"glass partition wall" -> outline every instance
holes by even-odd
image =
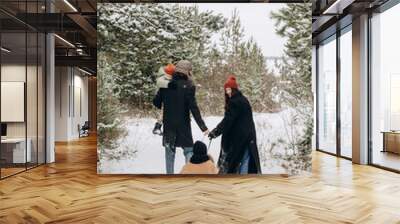
[[[0,45],[1,49],[0,64],[0,88],[1,92],[0,103],[1,138],[0,151],[0,178],[2,179],[15,174],[45,163],[45,60],[46,56],[45,49],[45,34],[12,17],[13,16],[0,10]],[[19,9],[25,12],[35,13],[43,9],[41,1],[29,2],[21,0],[18,4]],[[5,3],[0,3],[0,6]]]
[[[1,100],[1,126],[2,132],[0,149],[1,151],[1,178],[26,170],[26,159],[30,157],[26,150],[29,145],[26,140],[25,96],[26,86],[26,32],[5,33],[1,32],[1,45],[2,49],[1,56]]]
[[[370,163],[375,165],[393,170],[400,171],[400,67],[399,58],[400,46],[399,42],[400,38],[400,34],[396,28],[400,19],[400,4],[398,4],[380,13],[373,14],[371,19],[371,61],[370,94],[370,139],[372,143],[370,151]]]
[[[317,125],[317,150],[340,156],[349,159],[352,157],[352,149],[351,145],[352,141],[352,68],[352,47],[351,24],[320,43],[317,49]]]

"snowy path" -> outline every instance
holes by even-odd
[[[99,169],[101,173],[108,174],[165,174],[164,148],[162,146],[162,136],[152,135],[152,128],[154,127],[155,119],[149,118],[131,118],[126,121],[126,126],[128,130],[128,135],[122,145],[130,150],[137,150],[135,158],[129,160],[125,159],[119,160],[108,160],[102,161]],[[269,153],[263,153],[268,150],[271,144],[279,138],[284,138],[288,135],[283,121],[282,112],[273,114],[263,113],[255,113],[254,118],[256,125],[259,149],[261,157],[265,158],[261,165],[264,174],[279,174],[286,173],[285,169],[281,167],[280,162],[276,159],[272,159]],[[200,140],[208,145],[209,141],[202,133],[195,122],[192,120],[192,129],[194,141]],[[211,142],[211,146],[208,153],[217,161],[220,150],[220,144],[221,136]],[[184,163],[184,156],[181,148],[177,148],[175,164],[175,173],[179,173]],[[205,121],[210,131],[221,121],[222,117],[204,117]],[[282,152],[282,149],[274,148],[274,153],[278,152]]]

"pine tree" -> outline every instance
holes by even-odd
[[[140,108],[145,108],[149,106],[154,93],[156,73],[160,66],[183,59],[192,61],[195,73],[202,69],[205,61],[204,56],[211,34],[222,28],[224,21],[222,15],[215,15],[210,12],[200,13],[197,8],[192,6],[188,7],[176,5],[152,4],[99,4],[98,46],[100,51],[105,52],[107,59],[115,72],[115,81],[114,91],[121,102]]]
[[[278,104],[272,100],[272,89],[275,83],[275,78],[267,69],[265,58],[261,49],[253,39],[245,40],[244,35],[245,31],[241,24],[239,12],[235,9],[226,24],[225,28],[222,30],[218,47],[213,45],[207,56],[209,61],[205,70],[206,75],[204,79],[199,80],[200,85],[206,87],[199,91],[200,101],[205,103],[201,104],[214,114],[221,114],[224,109],[224,95],[223,84],[229,74],[234,74],[237,78],[241,90],[251,102],[254,110],[258,112],[273,111],[278,107]],[[208,92],[202,92],[205,88]]]
[[[294,108],[297,112],[290,122],[293,124],[301,124],[304,128],[303,133],[297,138],[293,144],[289,144],[288,148],[296,152],[288,158],[293,163],[287,168],[292,172],[296,172],[300,170],[311,170],[311,142],[313,126],[313,100],[311,86],[311,18],[311,3],[294,3],[288,4],[277,12],[272,14],[272,18],[276,20],[276,31],[279,35],[288,39],[285,45],[284,54],[284,62],[280,69],[281,77],[280,93],[279,97],[283,105],[290,108]]]
[[[117,140],[126,135],[126,131],[122,127],[122,122],[120,116],[122,105],[120,105],[118,99],[114,95],[112,91],[113,81],[112,76],[109,74],[113,72],[108,65],[102,54],[99,54],[97,82],[97,120],[98,148],[98,160],[100,161],[107,157],[108,159],[115,158],[119,158],[118,151],[117,149],[119,145]]]

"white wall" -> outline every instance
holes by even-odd
[[[24,82],[26,86],[26,102],[22,102],[22,108],[2,107],[1,109],[3,113],[18,113],[11,110],[21,110],[18,112],[25,114],[26,111],[26,121],[24,117],[21,122],[7,122],[7,137],[12,138],[24,138],[25,134],[29,140],[32,153],[32,161],[35,162],[38,157],[40,163],[44,163],[45,156],[45,131],[44,102],[45,98],[44,93],[45,93],[44,86],[44,75],[42,72],[42,67],[22,64],[13,63],[11,64],[2,64],[1,69],[1,82]],[[24,90],[20,90],[20,94],[24,94]],[[7,95],[2,95],[2,98],[7,97]]]
[[[18,81],[25,82],[26,68],[24,63],[24,65],[16,64],[6,64],[1,66],[1,81]],[[8,122],[7,125],[7,136],[10,137],[25,137],[25,122]],[[1,110],[7,110],[7,108],[1,108]]]
[[[88,78],[80,75],[83,73],[79,73],[79,75],[75,75],[77,70],[75,70],[74,81],[73,85],[74,87],[74,93],[73,91],[74,96],[72,96],[74,100],[74,108],[72,108],[72,112],[73,118],[71,121],[71,127],[72,125],[71,134],[73,136],[78,137],[79,133],[78,132],[78,127],[77,129],[78,124],[83,125],[85,121],[88,121]]]
[[[81,72],[78,69],[70,67],[56,67],[56,80],[55,84],[56,88],[55,95],[55,124],[56,128],[55,137],[55,141],[67,141],[79,138],[78,125],[83,125],[88,119],[88,78]],[[80,113],[79,106],[81,106],[81,111]]]
[[[12,122],[8,122],[7,133],[8,137],[25,137],[25,127],[27,123],[28,127],[28,136],[34,132],[36,136],[36,130],[37,116],[36,112],[37,102],[36,84],[37,80],[33,79],[33,75],[36,79],[36,66],[27,66],[19,64],[3,64],[1,67],[1,82],[21,82],[28,83],[27,92],[27,122]],[[28,82],[25,81],[26,76],[26,72],[28,72]],[[1,108],[1,110],[7,110],[10,108]],[[42,103],[39,107],[43,106]],[[24,108],[21,109],[24,110]]]
[[[68,109],[69,107],[68,102],[69,98],[68,94],[69,90],[68,90],[70,82],[69,70],[68,67],[56,67],[55,70],[55,141],[64,141],[68,140],[68,121],[69,113]]]

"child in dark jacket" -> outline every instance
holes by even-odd
[[[194,153],[190,160],[190,162],[185,165],[184,166],[181,171],[180,174],[218,174],[218,170],[215,165],[214,162],[213,158],[209,155],[207,153],[207,149],[206,145],[202,142],[200,141],[196,141],[193,147],[193,153]]]

